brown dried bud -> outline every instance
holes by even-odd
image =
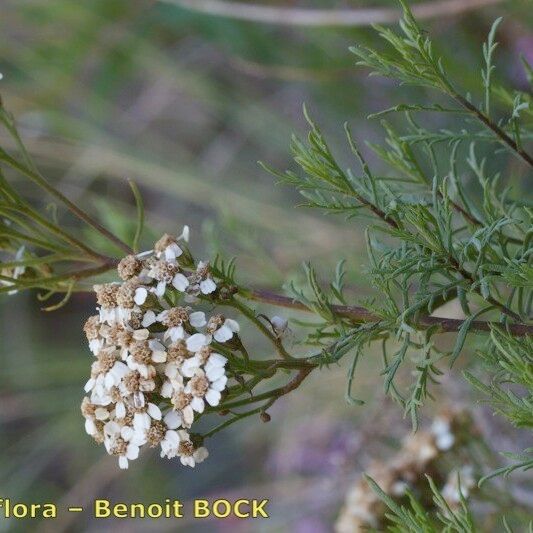
[[[119,263],[117,267],[117,271],[121,279],[128,280],[134,277],[139,275],[143,268],[143,263],[140,259],[133,255],[128,255],[122,259]]]

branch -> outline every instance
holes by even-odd
[[[254,290],[248,295],[251,299],[276,306],[311,312],[305,305],[290,298],[267,291],[263,290]],[[357,323],[372,322],[379,322],[382,318],[361,307],[355,306],[331,305],[332,311],[338,315],[352,320]],[[438,325],[443,332],[454,332],[459,331],[464,322],[463,320],[428,316],[423,316],[418,319],[418,325],[428,327]],[[533,334],[533,325],[519,323],[517,324],[510,324],[506,326],[509,332],[516,336],[523,336]],[[477,321],[473,321],[470,326],[470,330],[488,332],[493,327],[502,327],[502,324],[495,322]]]
[[[209,15],[248,21],[281,25],[314,27],[335,26],[354,27],[397,22],[401,14],[399,10],[390,8],[338,9],[340,10],[268,6],[231,1],[215,0],[159,0],[165,3],[176,5],[189,10],[204,13]],[[499,3],[503,0],[435,0],[413,6],[412,10],[419,19],[427,19],[445,16],[450,16],[491,5]]]
[[[132,253],[132,249],[118,237],[104,227],[97,221],[90,216],[49,183],[41,174],[23,165],[0,148],[1,160],[13,168],[26,176],[37,185],[43,189],[53,197],[63,204],[77,217],[90,226],[111,242],[128,254]]]
[[[533,168],[533,157],[528,153],[517,145],[517,144],[511,137],[486,115],[473,104],[461,95],[455,92],[453,92],[449,95],[456,100],[461,105],[479,120],[501,140],[501,142],[505,144],[519,156],[524,161],[531,167]]]

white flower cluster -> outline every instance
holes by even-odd
[[[118,264],[118,273],[124,282],[95,285],[98,304],[98,314],[89,318],[84,328],[91,350],[96,358],[91,367],[91,376],[85,387],[86,396],[81,405],[86,431],[99,443],[103,443],[109,454],[118,456],[120,468],[128,468],[128,460],[137,459],[141,446],[160,447],[162,457],[179,457],[182,464],[192,466],[208,457],[207,450],[194,444],[188,431],[198,414],[203,412],[207,403],[211,406],[218,405],[227,382],[225,367],[228,360],[212,348],[212,341],[223,343],[229,341],[239,330],[238,322],[216,314],[208,319],[202,311],[195,311],[189,306],[169,305],[181,296],[186,303],[198,302],[198,296],[210,297],[217,289],[207,263],[200,262],[194,270],[185,270],[178,260],[183,253],[178,241],[189,239],[186,229],[178,239],[165,234],[155,245],[152,251],[126,257]]]

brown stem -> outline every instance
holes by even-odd
[[[105,262],[98,266],[60,274],[53,276],[46,277],[30,280],[13,279],[12,282],[16,281],[19,286],[26,289],[45,287],[51,283],[67,282],[72,280],[76,281],[92,277],[106,272],[116,267],[117,261],[110,258]],[[0,292],[3,292],[9,289],[9,287],[0,288]]]
[[[508,146],[528,164],[533,168],[533,157],[524,150],[518,146],[516,142],[502,129],[474,105],[460,94],[452,91],[451,95],[457,102],[474,115],[504,143]]]
[[[461,206],[453,200],[449,199],[450,203],[457,212],[458,212],[466,219],[472,224],[478,226],[482,225],[482,222],[472,215]],[[439,196],[443,199],[444,199],[441,193],[439,191]]]
[[[476,292],[489,303],[494,306],[498,308],[503,314],[505,314],[517,322],[521,322],[521,317],[516,313],[503,304],[501,303],[491,296],[485,298],[482,294],[480,289],[477,289]],[[469,281],[470,283],[474,283],[475,280],[471,274],[459,265],[458,261],[452,257],[451,262],[453,267],[464,279]]]
[[[254,290],[248,295],[251,299],[272,305],[310,312],[308,308],[301,303],[296,301],[291,298],[264,290]],[[332,305],[331,307],[333,312],[340,316],[353,320],[355,323],[378,322],[382,318],[361,307],[355,306]],[[459,330],[465,321],[457,319],[428,316],[421,316],[418,320],[418,325],[425,327],[438,325],[443,332],[455,332]],[[523,336],[533,334],[533,325],[520,324],[510,324],[506,326],[510,333],[516,336]],[[491,327],[501,326],[498,322],[474,321],[470,324],[470,329],[474,331],[490,331]]]

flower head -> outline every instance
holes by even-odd
[[[129,462],[137,458],[142,446],[160,447],[162,457],[179,458],[182,464],[192,466],[204,460],[208,454],[204,447],[196,445],[188,432],[207,405],[219,405],[228,379],[226,375],[227,358],[212,348],[211,343],[223,344],[239,332],[239,324],[234,320],[218,315],[207,318],[205,312],[185,304],[201,297],[213,299],[217,286],[205,261],[191,267],[189,258],[181,265],[180,257],[189,257],[179,243],[188,241],[189,232],[186,226],[179,238],[166,234],[158,240],[151,251],[125,257],[119,262],[117,270],[122,282],[95,285],[97,313],[87,319],[83,329],[94,357],[90,377],[85,386],[86,395],[81,407],[87,433],[99,443],[103,443],[108,453],[117,457],[121,468],[128,468]]]

